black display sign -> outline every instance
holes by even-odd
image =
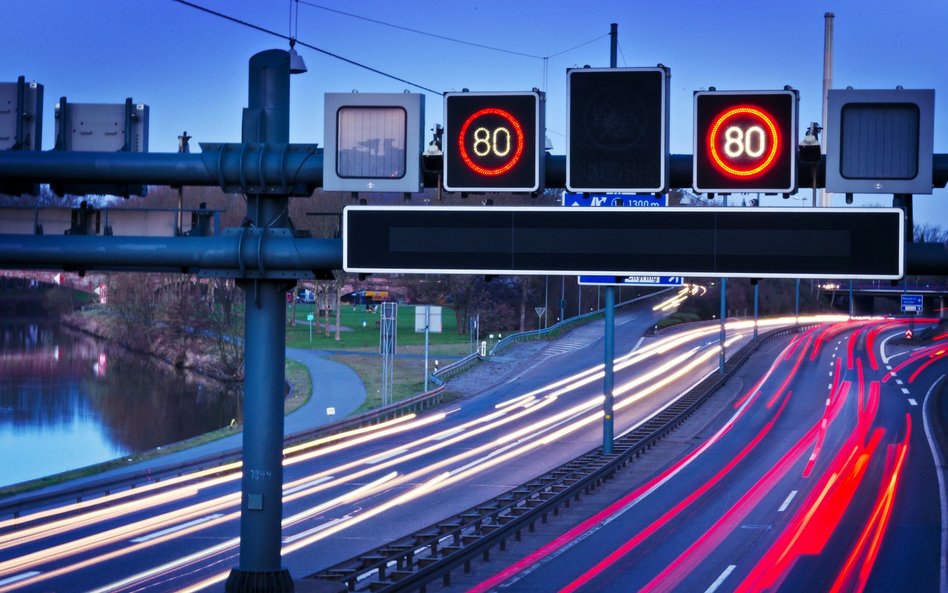
[[[669,73],[664,67],[651,68],[593,68],[571,69],[567,72],[568,102],[567,155],[567,190],[580,192],[664,193],[668,185],[668,99],[667,84]]]
[[[544,274],[630,276],[634,275],[739,277],[898,279],[902,275],[904,214],[898,209],[700,208],[635,208],[389,207],[355,206],[344,209],[343,255],[345,271],[364,273]]]
[[[445,94],[445,125],[443,146],[444,186],[448,191],[538,191],[543,187],[544,154],[543,95],[539,92],[499,93],[482,93],[465,92]]]
[[[797,186],[797,116],[798,94],[793,90],[775,91],[700,91],[695,93],[694,156],[693,186],[696,192],[725,193],[740,192],[793,193]]]

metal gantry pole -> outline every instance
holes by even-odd
[[[725,371],[726,354],[725,350],[726,330],[725,325],[727,309],[726,311],[726,304],[727,278],[721,278],[720,289],[721,287],[720,308],[720,335],[719,372],[723,375]]]
[[[603,455],[611,455],[613,451],[614,425],[614,363],[615,321],[615,288],[608,285],[605,289],[605,302],[604,363],[603,392],[604,396],[603,407]],[[610,29],[610,67],[616,67],[617,61],[617,23],[612,23]]]
[[[288,570],[281,566],[281,545],[284,415],[286,292],[290,286],[286,280],[266,279],[266,269],[257,269],[260,278],[240,280],[240,286],[245,292],[245,361],[243,455],[239,566],[230,573],[225,586],[227,593],[259,592],[278,593],[294,591],[294,585]],[[248,106],[243,113],[242,142],[287,144],[289,139],[289,53],[282,50],[268,50],[254,55],[250,61]],[[288,228],[288,195],[247,194],[247,215],[249,225],[263,230],[256,240],[265,243],[267,232]]]
[[[614,338],[615,290],[613,286],[607,286],[605,290],[605,328],[604,351],[604,367],[603,390],[604,395],[603,410],[603,455],[611,455],[613,451],[614,419],[613,420],[614,396]]]
[[[759,283],[758,279],[753,281],[754,291],[754,320],[753,337],[754,341],[758,341],[758,323],[759,317],[758,313],[759,309]]]

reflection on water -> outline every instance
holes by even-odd
[[[32,479],[142,451],[181,440],[228,425],[232,419],[239,419],[240,403],[236,390],[225,390],[218,384],[195,375],[178,372],[167,366],[42,320],[4,320],[0,321],[0,486]]]

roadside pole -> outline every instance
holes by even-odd
[[[604,396],[603,411],[603,455],[611,455],[613,451],[614,421],[613,417],[614,407],[614,325],[615,303],[615,288],[608,285],[605,290],[605,328],[604,351],[604,368],[603,391]]]
[[[245,361],[242,493],[240,508],[240,535],[239,564],[228,576],[224,589],[229,593],[260,591],[260,583],[267,583],[265,590],[269,593],[291,592],[295,588],[288,570],[281,566],[282,497],[283,475],[282,457],[284,429],[283,394],[285,379],[285,356],[286,292],[291,286],[286,279],[270,279],[261,265],[257,277],[240,279],[239,285],[245,294]],[[242,142],[280,145],[289,143],[289,52],[282,50],[267,50],[254,55],[249,64],[249,101],[243,119]],[[289,227],[287,195],[247,194],[247,243],[263,244],[267,235],[286,231]]]

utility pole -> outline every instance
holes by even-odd
[[[260,591],[258,584],[267,582],[267,593],[291,592],[295,589],[289,571],[281,566],[284,410],[286,291],[292,286],[286,279],[270,279],[262,269],[258,278],[238,280],[238,284],[245,294],[245,368],[243,454],[239,566],[231,571],[225,586],[227,593]],[[242,143],[285,145],[289,143],[289,99],[290,55],[285,50],[267,50],[254,55],[249,63],[249,101],[243,114]],[[266,236],[284,234],[289,230],[288,194],[247,194],[247,224],[241,232],[248,243],[264,244]]]
[[[605,290],[604,370],[603,387],[604,400],[603,405],[603,455],[611,455],[613,451],[614,425],[614,376],[615,288],[609,284]],[[611,23],[610,28],[610,67],[615,68],[617,64],[617,23]]]

